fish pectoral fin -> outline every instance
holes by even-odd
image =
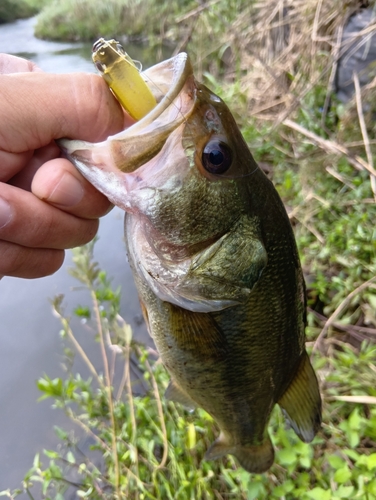
[[[207,451],[204,458],[207,460],[217,459],[228,454],[235,456],[241,466],[247,471],[251,473],[262,473],[269,469],[273,463],[274,459],[274,450],[269,435],[266,435],[264,441],[259,445],[233,445],[227,441],[223,433],[221,433],[219,437],[211,446]]]
[[[321,400],[317,378],[309,360],[308,354],[304,351],[297,373],[288,388],[278,402],[284,415],[290,423],[295,432],[302,441],[307,442],[311,442],[321,425]]]
[[[186,351],[194,351],[196,356],[203,360],[214,359],[218,361],[226,358],[228,354],[228,343],[224,333],[210,313],[194,313],[181,308],[173,307],[173,312],[170,326],[172,334],[175,338],[180,348]]]
[[[171,380],[165,392],[165,398],[171,401],[179,403],[185,407],[189,411],[193,411],[196,407],[196,403],[172,380]]]

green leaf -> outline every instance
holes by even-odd
[[[310,457],[308,456],[302,456],[301,458],[300,456],[299,462],[302,467],[307,469],[311,467],[311,463],[312,461]]]
[[[75,315],[82,318],[90,319],[91,315],[91,312],[89,308],[85,306],[77,306],[74,310]]]
[[[292,492],[294,489],[294,485],[293,481],[289,480],[286,480],[285,482],[278,486],[274,488],[272,493],[274,497],[280,498],[285,496],[288,493]]]
[[[330,500],[331,496],[331,491],[325,490],[323,488],[319,487],[315,487],[310,491],[306,493],[307,497],[313,500]]]
[[[57,459],[61,456],[57,452],[52,450],[48,450],[44,449],[43,452],[46,456],[52,459]]]
[[[373,495],[376,495],[376,479],[373,479],[367,486],[367,491]]]
[[[354,498],[354,494],[353,496],[354,491],[354,487],[352,486],[346,486],[342,485],[334,492],[333,493],[333,497],[338,498],[342,498],[340,499],[347,498]]]
[[[265,490],[264,485],[260,482],[256,482],[256,481],[250,483],[247,490],[247,500],[256,500],[259,498],[263,498],[263,497]]]
[[[344,483],[350,479],[351,477],[351,472],[346,464],[345,466],[337,470],[334,475],[334,480],[338,483]]]
[[[332,468],[337,469],[338,469],[344,466],[345,462],[342,458],[337,455],[334,454],[329,456],[328,455],[327,459]]]
[[[33,467],[35,468],[39,468],[40,466],[40,457],[39,453],[37,453],[34,458],[33,461]]]
[[[192,450],[196,445],[196,432],[195,427],[193,423],[189,423],[188,425],[187,436],[187,446],[188,450]]]
[[[359,431],[355,430],[352,430],[347,433],[349,445],[352,448],[356,448],[358,445],[360,441],[360,438]]]
[[[289,465],[293,464],[297,461],[297,457],[295,452],[293,448],[286,448],[284,449],[279,451],[277,455],[277,461],[283,465]]]
[[[70,451],[69,451],[66,456],[66,459],[69,463],[74,464],[76,463],[76,460],[74,454]]]
[[[346,449],[342,451],[352,460],[355,461],[357,461],[361,455],[354,450],[349,450],[351,449],[346,450]]]
[[[372,454],[368,456],[367,463],[367,467],[370,471],[374,469],[376,469],[376,453],[372,453]]]
[[[350,415],[348,421],[350,428],[354,430],[360,430],[362,421],[362,418],[359,413],[359,409],[357,408],[356,407]]]
[[[54,430],[57,436],[60,440],[64,441],[68,439],[68,433],[64,431],[64,430],[57,426],[54,426]]]

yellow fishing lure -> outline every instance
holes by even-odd
[[[152,110],[157,104],[155,99],[149,88],[142,78],[139,70],[134,62],[123,49],[119,42],[115,40],[105,40],[101,37],[93,46],[93,50],[92,59],[97,68],[123,107],[134,119],[139,120]]]

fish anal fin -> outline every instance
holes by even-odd
[[[172,401],[179,403],[184,406],[187,410],[192,411],[196,408],[196,403],[172,380],[171,380],[166,390],[165,394],[165,398]]]
[[[223,433],[221,433],[218,439],[210,446],[205,455],[205,460],[211,460],[220,458],[225,455],[230,454],[236,458],[242,468],[251,473],[262,473],[270,468],[274,461],[274,449],[270,439],[269,435],[266,435],[264,441],[258,445],[249,445],[231,444],[225,437]]]
[[[302,441],[307,442],[311,442],[321,425],[321,400],[318,383],[315,373],[311,365],[308,355],[304,352],[297,372],[294,378],[285,392],[278,402],[285,417],[287,418],[295,432]]]

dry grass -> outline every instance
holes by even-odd
[[[247,13],[243,12],[231,26],[230,32],[226,34],[230,39],[228,43],[235,48],[234,53],[241,54],[241,69],[246,73],[242,79],[242,87],[249,100],[251,113],[259,117],[277,119],[281,121],[294,111],[299,106],[305,94],[319,82],[327,84],[329,93],[332,89],[337,62],[340,55],[340,44],[344,25],[361,4],[360,0],[350,0],[346,2],[335,0],[273,0],[269,2],[257,2]],[[369,34],[374,33],[376,29],[376,24],[366,30]]]

